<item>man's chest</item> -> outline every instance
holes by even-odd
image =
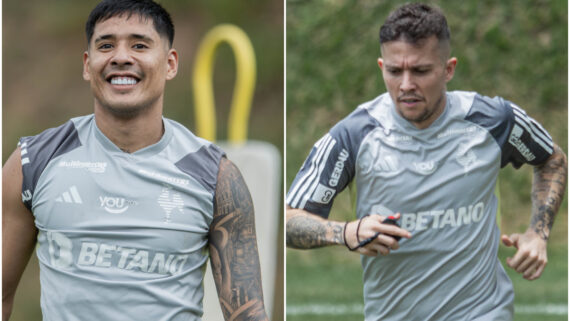
[[[393,204],[392,207],[414,211],[435,207],[457,206],[458,200],[473,199],[480,199],[492,189],[499,170],[501,152],[499,147],[489,133],[474,124],[458,122],[424,136],[407,134],[396,130],[390,131],[379,129],[372,131],[363,142],[359,151],[356,164],[356,181],[360,198],[372,206],[380,199],[382,204]]]
[[[93,231],[123,229],[143,230],[148,229],[183,229],[207,232],[213,209],[213,196],[189,176],[179,172],[172,163],[153,161],[135,162],[126,158],[84,158],[77,152],[55,160],[47,166],[38,182],[34,197],[33,209],[37,225],[42,228],[56,230],[64,229]]]

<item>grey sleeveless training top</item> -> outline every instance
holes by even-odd
[[[200,320],[202,313],[203,275],[208,255],[207,247],[209,226],[213,218],[213,205],[219,163],[224,154],[218,147],[194,135],[183,126],[171,120],[163,119],[165,133],[159,142],[131,154],[124,153],[105,137],[97,127],[93,115],[72,119],[60,127],[49,129],[36,136],[21,138],[20,143],[23,174],[23,201],[33,213],[38,234],[37,254],[40,266],[41,304],[44,320],[94,320]]]

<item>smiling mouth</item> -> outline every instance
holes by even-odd
[[[114,76],[107,80],[113,85],[136,85],[139,81],[137,78],[126,76]]]

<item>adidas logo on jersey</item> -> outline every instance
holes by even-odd
[[[63,192],[60,196],[55,199],[56,202],[65,203],[83,204],[82,200],[79,194],[76,186],[71,186],[68,191]]]
[[[396,157],[392,155],[387,155],[389,156],[379,157],[374,165],[374,170],[378,171],[379,172],[391,172],[389,173],[396,172],[399,168],[399,163]]]

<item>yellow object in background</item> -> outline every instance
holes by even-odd
[[[268,315],[273,315],[274,300],[282,298],[275,291],[277,272],[277,256],[281,253],[278,249],[279,222],[281,218],[279,205],[281,201],[280,187],[282,162],[280,154],[276,147],[266,142],[247,140],[248,121],[255,84],[256,76],[255,56],[251,42],[245,33],[236,26],[225,24],[215,27],[205,35],[198,49],[193,77],[193,85],[195,101],[196,134],[219,145],[226,153],[229,159],[239,168],[251,194],[255,211],[255,221],[265,306]],[[236,60],[236,77],[228,124],[228,142],[216,141],[216,125],[213,86],[213,67],[216,48],[223,42],[227,42],[233,50]],[[222,320],[223,318],[210,266],[208,265],[204,279],[204,320]]]
[[[228,140],[234,143],[242,143],[246,141],[249,116],[256,78],[256,67],[254,50],[248,36],[238,27],[228,24],[223,24],[216,27],[207,33],[201,43],[196,57],[193,78],[193,85],[195,101],[195,108],[197,135],[211,141],[216,141],[216,127],[213,86],[213,64],[215,50],[222,42],[227,42],[233,50],[236,60],[236,80],[230,112],[228,128]]]

